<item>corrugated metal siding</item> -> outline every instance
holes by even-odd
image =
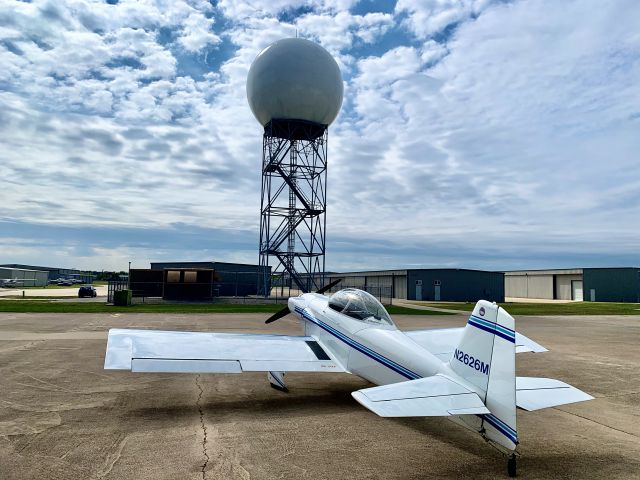
[[[373,293],[378,292],[389,296],[394,295],[395,298],[406,299],[407,291],[407,281],[406,270],[394,270],[392,271],[351,272],[335,273],[327,274],[328,282],[340,278],[344,280],[337,288],[351,287],[365,289],[365,287],[369,288]]]
[[[549,299],[554,299],[553,280],[553,275],[536,275],[534,276],[528,276],[528,294],[526,298]]]
[[[509,276],[505,275],[505,297],[522,298],[527,298],[528,292],[528,277],[523,275],[524,276]]]
[[[407,274],[403,275],[394,275],[394,297],[400,299],[407,299]]]
[[[0,270],[0,278],[5,279],[15,279],[20,281],[18,287],[23,286],[31,286],[42,287],[47,285],[48,281],[48,271],[40,271],[15,268],[2,268]]]
[[[575,268],[571,269],[558,269],[536,270],[524,270],[510,271],[504,272],[505,276],[524,275],[532,276],[533,275],[565,275],[569,274],[574,275],[580,275],[584,272],[582,268]]]
[[[552,270],[534,270],[505,272],[505,297],[518,298],[547,299],[558,299],[571,300],[571,280],[581,280],[583,269],[554,269]],[[554,285],[554,276],[555,278],[555,288]]]
[[[504,274],[500,272],[493,272],[470,270],[442,269],[428,270],[408,270],[407,277],[408,299],[416,300],[416,281],[422,281],[422,299],[428,301],[435,301],[435,284],[436,280],[440,281],[440,301],[465,301],[472,302],[482,299],[499,302],[503,302],[505,294],[504,285]]]
[[[640,269],[636,268],[599,268],[597,269],[584,269],[584,297],[585,301],[589,301],[591,297],[591,290],[595,289],[595,301],[602,302],[640,302]]]

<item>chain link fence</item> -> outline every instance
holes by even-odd
[[[217,271],[212,284],[191,283],[190,287],[207,290],[207,294],[198,301],[215,301],[222,298],[231,299],[235,302],[264,302],[285,303],[289,297],[297,296],[303,293],[296,286],[292,286],[288,277],[280,274],[272,275],[265,280],[264,276],[258,272]],[[161,281],[135,281],[131,284],[133,303],[157,303],[163,301],[166,285]],[[355,288],[366,291],[375,297],[384,305],[391,305],[394,291],[390,285],[375,285],[367,284],[347,278],[324,294],[328,295],[345,288]],[[108,282],[108,303],[113,303],[113,296],[115,291],[130,288],[127,279]],[[341,277],[338,276],[327,276],[325,285]],[[269,295],[265,297],[263,285],[267,282],[269,286]]]

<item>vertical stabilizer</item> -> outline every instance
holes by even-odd
[[[512,450],[516,448],[517,440],[516,413],[516,387],[515,364],[515,321],[504,309],[499,308],[497,317],[494,346],[490,371],[488,389],[485,403],[492,415],[484,415],[486,434],[488,438]]]
[[[454,352],[449,365],[457,374],[480,390],[481,397],[492,414],[481,415],[483,428],[487,438],[511,450],[515,449],[517,443],[516,420],[515,375],[515,330],[514,319],[503,309],[492,303],[479,300],[470,316],[458,347]]]

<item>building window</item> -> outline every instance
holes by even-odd
[[[441,281],[439,280],[434,280],[434,284],[435,286],[439,286],[441,285]]]
[[[167,274],[167,283],[179,283],[180,281],[180,271],[168,271]]]
[[[197,281],[197,272],[195,271],[185,271],[184,274],[184,283],[196,283]]]

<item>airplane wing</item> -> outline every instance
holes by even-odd
[[[109,333],[104,368],[137,372],[202,373],[240,373],[249,371],[310,372],[345,372],[344,368],[332,360],[315,338],[307,336],[292,336],[276,335],[165,331],[122,329],[111,329]]]
[[[450,328],[423,330],[403,331],[403,332],[421,346],[442,360],[448,360],[451,356],[459,344],[464,327],[460,328]],[[539,344],[516,331],[516,336],[515,340],[516,346],[516,353],[533,352],[537,353],[549,351]]]
[[[384,417],[442,416],[470,414],[489,414],[490,412],[477,394],[445,376],[439,374],[434,376],[425,378],[359,390],[351,395],[361,404],[378,415]]]

